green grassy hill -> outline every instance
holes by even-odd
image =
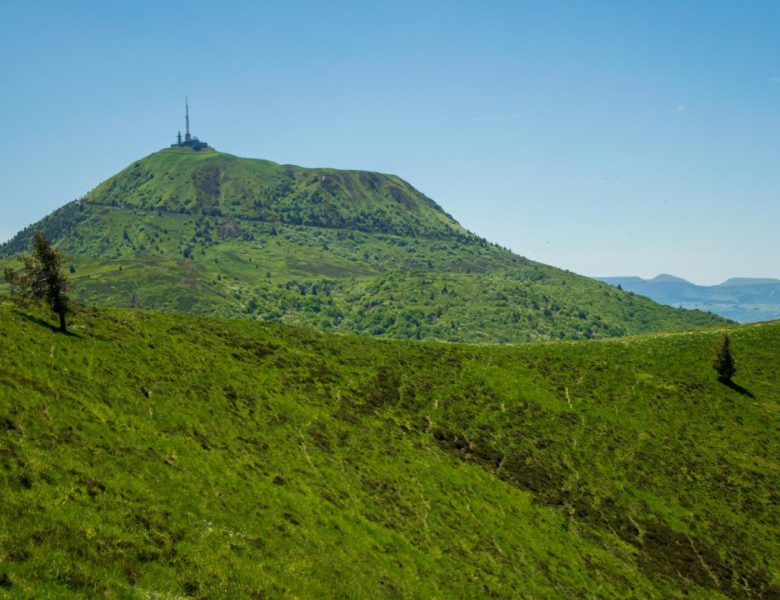
[[[70,258],[76,296],[85,302],[122,307],[133,306],[272,321],[375,336],[481,342],[599,338],[720,323],[723,319],[704,312],[673,309],[574,274],[524,259],[468,233],[441,208],[398,177],[367,172],[306,169],[208,151],[199,153],[177,148],[160,151],[137,162],[92,190],[82,199],[66,205],[0,247],[0,267],[16,263],[12,256],[29,250],[32,231],[42,228]]]
[[[776,598],[780,592],[780,441],[778,437],[780,326],[779,322],[613,340],[482,347],[331,335],[275,324],[115,309],[81,309],[72,321],[73,336],[52,333],[40,308],[0,302],[0,595],[24,598],[268,598],[272,597],[565,598]],[[713,344],[727,330],[738,362],[737,389],[719,384],[709,363]]]
[[[242,158],[212,151],[196,152],[182,148],[171,148],[154,154],[137,162],[92,190],[83,200],[105,205],[160,210],[178,213],[195,211],[204,214],[322,227],[343,228],[411,235],[447,237],[467,233],[433,201],[396,176],[370,172],[323,169],[309,169],[262,160]]]

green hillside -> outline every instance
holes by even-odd
[[[72,336],[52,333],[47,312],[3,299],[0,308],[0,595],[24,598],[270,598],[274,597],[547,598],[768,598],[780,595],[780,442],[778,438],[780,322],[602,341],[483,347],[330,335],[274,324],[115,309],[81,309],[72,320]],[[709,362],[713,343],[728,330],[739,367],[736,389],[718,383]]]
[[[84,203],[116,207],[226,217],[301,225],[434,237],[466,236],[467,232],[435,203],[398,177],[371,172],[328,169],[310,169],[263,160],[243,158],[210,150],[195,152],[186,148],[167,148],[138,161],[96,187],[81,199]]]
[[[467,232],[439,207],[398,177],[366,172],[300,168],[209,151],[199,153],[177,148],[160,151],[137,162],[92,190],[83,199],[67,204],[0,247],[0,266],[14,264],[13,255],[28,251],[33,230],[43,228],[72,262],[75,293],[82,301],[118,307],[134,306],[273,321],[374,336],[480,342],[512,342],[563,338],[574,339],[599,338],[722,323],[723,319],[704,312],[673,309],[574,274],[524,259]]]

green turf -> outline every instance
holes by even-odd
[[[779,466],[780,322],[598,341],[546,343],[511,347],[392,341],[319,333],[283,325],[130,310],[81,308],[71,321],[72,336],[53,333],[46,310],[0,299],[0,596],[27,598],[371,598],[394,597],[427,598],[663,598],[776,597],[780,590]],[[713,345],[728,330],[739,369],[733,389],[717,382],[710,361]]]

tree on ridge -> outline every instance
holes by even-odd
[[[63,267],[63,258],[61,253],[53,247],[44,234],[39,231],[34,234],[32,254],[20,257],[23,264],[23,269],[21,273],[17,273],[11,268],[5,268],[4,277],[12,286],[18,286],[21,295],[44,301],[59,318],[59,331],[67,333],[66,315],[70,313],[70,305],[67,293],[69,285]]]

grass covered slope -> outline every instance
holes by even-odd
[[[435,203],[397,176],[372,172],[300,167],[292,165],[282,165],[266,160],[243,158],[210,150],[195,152],[186,148],[168,148],[141,159],[99,185],[84,196],[83,201],[91,204],[179,213],[192,213],[293,224],[433,237],[465,236],[467,232]]]
[[[76,294],[85,302],[122,307],[133,306],[274,321],[373,336],[477,342],[513,342],[539,340],[599,338],[723,323],[723,319],[703,312],[672,309],[585,278],[519,257],[468,233],[433,202],[393,175],[295,167],[212,152],[197,153],[184,149],[171,149],[152,154],[96,187],[82,200],[66,205],[0,247],[0,267],[17,263],[12,256],[28,251],[32,231],[42,228],[72,262]]]
[[[743,393],[718,383],[708,361],[721,329],[596,342],[563,342],[515,347],[486,347],[385,341],[317,333],[285,326],[126,310],[83,309],[72,320],[72,337],[51,333],[45,312],[4,301],[0,313],[0,592],[26,597],[316,597],[695,597],[769,597],[778,593],[780,453],[778,430],[780,323],[728,327]]]

